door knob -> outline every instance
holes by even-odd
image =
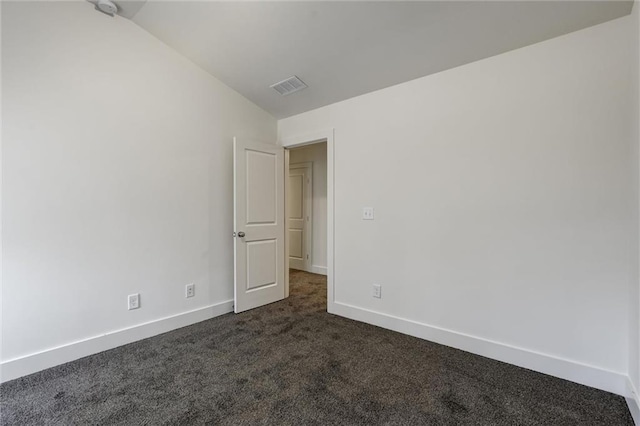
[[[245,233],[241,231],[237,233],[238,237],[242,238],[245,237]]]

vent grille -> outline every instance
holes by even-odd
[[[299,91],[308,87],[305,83],[296,76],[293,76],[282,81],[272,85],[270,87],[276,90],[280,95],[285,96],[289,95],[295,92]]]

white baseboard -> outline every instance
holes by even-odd
[[[327,275],[327,267],[323,266],[311,265],[308,272],[314,273],[316,274]]]
[[[183,327],[222,315],[233,311],[233,299],[201,308],[103,334],[24,356],[4,361],[0,365],[0,382],[5,382],[11,380],[84,357]]]
[[[627,379],[628,396],[626,397],[626,401],[634,422],[638,426],[640,426],[640,395],[630,379]]]
[[[640,426],[640,402],[636,399],[630,397],[626,397],[626,401],[634,422],[636,426]]]
[[[627,385],[628,375],[621,373],[607,370],[566,359],[517,347],[414,321],[334,301],[332,312],[338,315],[434,342],[543,373],[624,396],[629,396]]]

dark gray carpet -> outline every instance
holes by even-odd
[[[331,315],[326,313],[326,282],[323,276],[291,271],[291,298],[242,314],[230,314],[47,370],[0,386],[1,425],[53,424],[70,425],[96,424],[100,425],[123,424],[320,425],[628,425],[633,424],[623,398],[604,392],[422,340]]]

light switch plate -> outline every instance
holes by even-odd
[[[362,219],[365,220],[374,220],[374,208],[372,207],[364,207],[363,210],[362,215]]]

